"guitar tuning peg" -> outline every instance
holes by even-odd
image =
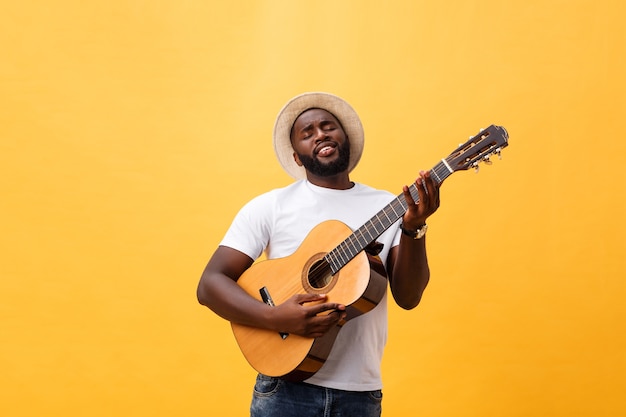
[[[488,155],[483,158],[483,162],[487,165],[491,165],[492,163],[491,159],[490,161],[490,156]]]
[[[475,161],[472,165],[472,166],[474,169],[475,173],[478,173],[480,168],[479,164],[476,162]]]
[[[496,155],[497,155],[499,160],[502,160],[501,150],[499,149],[497,150],[496,151]]]
[[[482,128],[478,131],[481,133],[486,129]]]

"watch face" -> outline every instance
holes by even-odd
[[[416,234],[415,239],[419,239],[423,237],[426,233],[427,229],[428,226],[426,224],[417,230]]]

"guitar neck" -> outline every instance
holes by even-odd
[[[325,260],[329,265],[333,274],[337,272],[358,254],[403,216],[408,208],[404,195],[401,193],[386,206],[325,256]],[[430,170],[431,177],[439,185],[454,172],[446,160],[442,159],[435,167]],[[414,182],[408,187],[411,195],[415,202],[419,202],[419,196],[417,187]]]

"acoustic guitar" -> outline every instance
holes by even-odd
[[[237,282],[248,294],[270,305],[282,303],[294,295],[304,293],[327,294],[327,301],[346,305],[347,318],[321,338],[309,338],[232,323],[232,329],[237,342],[246,359],[255,370],[265,375],[282,377],[286,379],[300,381],[311,376],[320,369],[326,360],[341,328],[346,322],[371,310],[380,302],[387,288],[386,274],[380,259],[368,253],[367,248],[386,230],[396,223],[406,212],[407,206],[404,196],[400,194],[357,230],[353,231],[344,223],[334,220],[325,221],[314,227],[296,251],[288,257],[258,262],[248,269]],[[508,145],[508,134],[503,127],[491,125],[462,144],[430,170],[431,176],[439,185],[454,172],[478,167],[481,162],[490,163],[490,156],[500,155],[501,150]],[[412,184],[409,189],[415,201],[419,199],[416,185]]]

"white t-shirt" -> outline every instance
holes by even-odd
[[[394,199],[395,195],[357,183],[349,190],[335,190],[316,186],[305,180],[301,180],[283,188],[272,190],[253,199],[240,210],[223,239],[221,245],[233,248],[257,260],[264,250],[268,259],[287,257],[295,252],[312,228],[325,220],[340,220],[355,231]],[[372,311],[348,321],[339,332],[330,354],[322,368],[305,382],[331,388],[355,391],[368,391],[382,388],[380,366],[387,335],[387,294]],[[399,227],[395,223],[376,240],[385,245],[379,256],[385,265],[389,250],[400,242]]]

